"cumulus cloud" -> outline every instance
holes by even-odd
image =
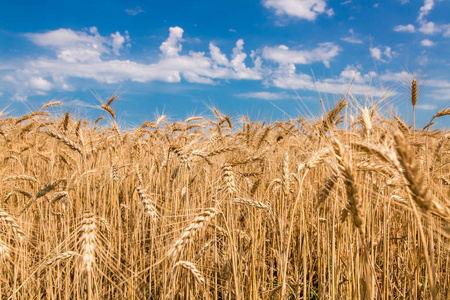
[[[170,31],[169,36],[167,40],[161,44],[160,49],[164,57],[174,57],[178,56],[178,53],[182,50],[182,46],[181,44],[182,38],[184,31],[182,28],[178,27],[172,27],[168,30]]]
[[[229,66],[229,62],[225,54],[222,54],[220,49],[217,47],[211,42],[209,45],[210,54],[213,61],[219,65]]]
[[[413,33],[415,32],[415,28],[414,25],[410,24],[406,25],[399,25],[394,27],[393,30],[397,32],[402,32]]]
[[[311,21],[315,20],[319,14],[326,14],[329,16],[335,15],[333,9],[327,8],[327,4],[325,0],[264,0],[263,3],[266,8],[274,9],[277,15],[286,15],[299,18],[304,19]]]
[[[112,43],[111,41],[112,50],[116,56],[120,54],[120,51],[123,47],[125,43],[125,42],[129,42],[129,37],[128,32],[124,32],[127,34],[124,36],[123,36],[117,31],[116,33],[112,34],[111,33]]]
[[[91,27],[88,32],[80,31],[76,31],[69,29],[60,29],[43,33],[26,34],[25,36],[38,46],[46,47],[52,49],[57,52],[58,58],[67,62],[76,62],[101,61],[100,56],[112,53],[119,55],[124,43],[129,41],[128,33],[124,36],[117,32],[108,38],[100,35],[96,27]]]
[[[375,59],[382,62],[386,62],[391,59],[394,53],[391,48],[392,47],[386,46],[381,46],[379,47],[372,47],[369,49],[370,51],[371,56]],[[384,51],[383,49],[384,47]]]
[[[425,39],[421,41],[421,45],[427,47],[431,47],[435,45],[435,43],[428,39]]]
[[[121,52],[124,47],[128,47],[130,39],[128,33],[123,34],[116,32],[108,36],[100,35],[97,28],[93,27],[88,30],[82,31],[76,31],[69,29],[60,29],[44,33],[26,34],[27,38],[37,45],[50,50],[48,55],[26,61],[22,65],[6,70],[0,81],[10,89],[14,86],[22,91],[14,98],[20,98],[21,94],[44,93],[52,89],[64,90],[73,88],[69,82],[75,79],[86,79],[93,80],[99,83],[114,84],[126,81],[143,82],[157,81],[170,82],[179,82],[184,79],[189,82],[208,84],[212,84],[221,79],[237,79],[258,80],[262,78],[261,69],[261,58],[253,51],[251,55],[252,67],[247,66],[247,55],[244,51],[244,40],[238,40],[232,52],[230,61],[215,45],[210,44],[210,58],[203,52],[197,52],[191,51],[187,54],[182,54],[183,29],[179,27],[170,27],[168,37],[160,46],[161,53],[158,61],[151,64],[140,63],[126,59],[120,59]]]
[[[29,82],[31,86],[32,87],[39,90],[47,91],[51,89],[52,88],[52,84],[48,81],[45,79],[41,77],[32,77]]]
[[[341,48],[333,43],[329,42],[325,43],[321,43],[317,48],[310,50],[290,50],[287,46],[283,45],[276,47],[264,47],[262,54],[262,57],[268,60],[276,62],[282,64],[311,64],[317,62],[322,62],[326,67],[330,67],[330,60],[338,55],[341,50]]]
[[[378,60],[381,60],[382,53],[380,49],[376,47],[372,47],[374,48],[370,48],[370,52],[372,57]]]
[[[442,29],[433,22],[425,22],[421,24],[421,26],[418,30],[423,33],[426,34],[432,35],[440,32],[441,30]]]
[[[349,87],[354,95],[368,94],[381,97],[386,91],[371,84],[374,73],[361,74],[357,67],[347,65],[338,76],[316,80],[310,75],[303,73],[297,68],[308,64],[321,63],[328,67],[333,59],[340,54],[341,48],[333,43],[323,43],[309,49],[289,48],[285,45],[246,51],[243,39],[237,40],[230,54],[222,52],[218,45],[211,42],[206,52],[197,52],[184,49],[183,29],[179,27],[170,27],[167,39],[162,40],[159,49],[161,54],[155,56],[152,63],[145,63],[122,58],[122,53],[130,42],[129,34],[117,32],[102,36],[95,27],[87,30],[79,31],[68,29],[60,29],[43,33],[29,34],[25,36],[34,43],[47,51],[45,55],[24,61],[21,65],[1,64],[0,85],[3,91],[19,100],[25,100],[27,96],[35,94],[42,95],[53,90],[78,89],[79,80],[83,80],[83,84],[90,82],[105,84],[116,84],[128,81],[144,83],[154,81],[173,83],[184,81],[202,84],[215,84],[221,80],[258,80],[270,87],[315,91],[340,94],[346,92]],[[254,98],[271,100],[291,98],[283,92],[273,93],[265,91],[242,94],[238,96],[242,98]],[[375,56],[382,60],[391,58],[394,52],[387,46],[379,46],[372,49]]]

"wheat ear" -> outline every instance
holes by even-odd
[[[190,225],[185,228],[182,233],[178,239],[174,241],[167,253],[166,257],[172,261],[176,261],[181,254],[183,250],[185,245],[199,233],[220,211],[216,208],[208,208],[198,216],[191,221]]]
[[[198,283],[203,284],[205,283],[205,280],[201,273],[195,266],[192,262],[184,261],[179,261],[174,265],[173,269],[175,269],[180,266],[189,271],[194,277]]]

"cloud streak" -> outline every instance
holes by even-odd
[[[268,60],[282,64],[310,64],[314,63],[319,62],[323,63],[326,67],[330,67],[330,61],[340,53],[341,48],[333,43],[328,42],[326,43],[322,43],[316,48],[312,50],[290,50],[287,46],[283,45],[276,47],[265,47],[262,53],[262,57]]]

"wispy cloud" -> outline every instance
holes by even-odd
[[[134,8],[131,8],[125,9],[125,13],[129,15],[134,16],[139,15],[137,14],[141,13],[145,11],[139,6],[138,6]]]
[[[415,32],[415,28],[414,25],[410,24],[406,25],[398,25],[393,28],[394,31],[399,32],[404,32],[413,33]]]
[[[446,88],[442,89],[438,89],[434,90],[431,94],[430,93],[431,99],[439,101],[449,101],[450,99],[450,88]]]
[[[304,1],[294,0],[264,0],[263,3],[266,8],[274,9],[277,15],[286,15],[294,17],[311,21],[315,20],[319,14],[326,14],[329,16],[335,15],[333,9],[327,8],[327,4],[325,0],[308,0]]]
[[[263,91],[261,92],[252,92],[236,94],[237,97],[247,99],[253,99],[272,100],[278,100],[294,98],[293,96],[288,94],[285,92],[274,93],[272,92]]]
[[[362,75],[352,66],[347,66],[345,70],[338,77],[325,79],[315,79],[310,75],[303,73],[297,73],[294,63],[288,65],[281,65],[274,73],[271,80],[274,86],[285,89],[306,90],[323,93],[342,94],[349,92],[355,95],[370,95],[378,97],[382,97],[388,94],[395,95],[396,93],[380,87],[374,86],[371,84],[374,73]]]
[[[436,105],[430,104],[417,104],[416,107],[417,109],[424,110],[433,110],[437,109]]]
[[[342,40],[349,43],[356,44],[361,44],[364,42],[360,39],[359,39],[356,37],[353,29],[351,29],[349,30],[350,36],[342,38],[340,39]]]
[[[418,18],[416,19],[420,22],[423,22],[425,16],[431,11],[434,6],[434,0],[425,0],[424,5],[420,8],[420,12]]]
[[[352,37],[343,37],[345,38],[341,38],[341,40],[349,43],[356,44],[362,44],[363,42],[362,40]]]
[[[330,42],[325,43],[321,43],[317,48],[310,50],[290,50],[287,46],[283,45],[276,47],[264,47],[262,54],[262,57],[268,60],[276,62],[282,64],[310,64],[316,62],[322,62],[328,68],[330,64],[330,60],[337,56],[341,50],[340,46]]]

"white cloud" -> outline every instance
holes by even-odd
[[[34,88],[40,90],[47,91],[51,89],[52,88],[52,84],[48,81],[41,77],[32,77],[29,82],[32,88]]]
[[[111,41],[112,49],[115,55],[119,55],[120,54],[120,50],[122,49],[125,42],[128,41],[129,41],[129,36],[127,31],[125,36],[122,36],[118,31],[114,34],[111,34],[112,42]]]
[[[356,44],[362,44],[363,42],[363,41],[354,37],[345,37],[340,39],[342,40],[349,43]]]
[[[229,64],[229,62],[225,54],[222,54],[219,48],[217,47],[211,42],[209,45],[210,54],[213,61],[220,65],[228,66]]]
[[[294,64],[285,64],[280,66],[279,69],[275,71],[272,77],[272,82],[274,86],[286,89],[296,89],[314,91],[323,93],[344,94],[348,90],[354,95],[370,95],[378,97],[382,97],[388,93],[388,91],[382,88],[375,87],[370,84],[373,73],[362,76],[355,70],[350,70],[355,67],[348,67],[342,72],[340,77],[321,80],[315,80],[312,76],[302,73],[297,73],[296,68]],[[353,75],[360,79],[354,80]],[[391,92],[390,95],[395,95],[395,92]]]
[[[401,83],[410,82],[414,76],[414,75],[410,73],[405,71],[399,72],[394,73],[389,71],[385,71],[387,72],[379,76],[379,79],[384,82],[399,82]]]
[[[293,97],[284,92],[278,93],[268,92],[265,91],[261,92],[253,92],[237,94],[236,96],[240,98],[251,99],[275,100],[277,100],[293,98]]]
[[[125,9],[126,14],[133,16],[134,16],[142,12],[144,12],[144,10],[139,6],[136,7],[131,9]]]
[[[444,31],[443,36],[446,37],[450,37],[450,24],[445,25],[441,26],[442,30]]]
[[[378,47],[372,47],[369,49],[372,57],[377,60],[385,63],[390,60],[395,53],[395,52],[392,51],[391,47],[387,46],[382,46]],[[384,47],[384,51],[383,49]]]
[[[397,32],[404,32],[413,33],[415,32],[415,28],[414,25],[410,24],[406,25],[399,25],[394,27],[393,30]]]
[[[418,30],[423,33],[426,34],[431,34],[429,35],[435,34],[441,31],[441,27],[440,29],[434,22],[424,22]]]
[[[416,107],[417,109],[424,110],[435,110],[437,107],[435,105],[431,104],[417,104]]]
[[[263,2],[265,7],[268,8],[275,9],[275,13],[278,15],[284,15],[284,14],[302,19],[305,19],[311,21],[315,20],[319,14],[326,14],[329,16],[335,15],[333,9],[327,9],[327,5],[325,0],[264,0]]]
[[[392,51],[391,47],[387,46],[386,45],[385,50],[383,53],[384,55],[391,59],[392,58],[392,54],[391,49]]]
[[[247,55],[244,51],[244,40],[238,40],[229,61],[226,55],[222,54],[219,48],[210,44],[210,58],[202,52],[195,52],[191,51],[187,54],[182,54],[183,29],[179,27],[172,27],[169,31],[169,36],[160,46],[161,54],[159,60],[151,64],[146,64],[120,58],[120,52],[124,47],[129,45],[129,36],[127,32],[123,35],[117,32],[107,37],[101,36],[94,26],[88,31],[74,31],[70,29],[60,29],[44,33],[25,35],[37,45],[50,50],[49,55],[26,61],[22,65],[7,69],[0,80],[0,84],[4,84],[11,94],[15,93],[13,87],[20,91],[16,98],[26,94],[40,94],[51,89],[62,90],[74,89],[72,79],[90,79],[99,83],[114,84],[126,81],[143,82],[155,81],[174,82],[179,82],[183,79],[189,82],[208,84],[214,84],[216,80],[225,79],[241,79],[258,80],[262,79],[261,66],[261,58],[253,51],[251,56],[254,66],[249,68],[246,64]]]
[[[421,41],[421,45],[426,47],[430,47],[435,45],[435,43],[428,39],[425,39]]]
[[[79,31],[74,31],[70,29],[60,29],[43,33],[26,34],[25,36],[38,46],[47,47],[56,51],[59,59],[68,62],[84,62],[101,61],[100,57],[111,53],[112,52],[116,55],[120,55],[119,50],[122,49],[125,42],[129,41],[129,37],[127,33],[124,38],[119,32],[112,34],[109,39],[100,35],[96,27],[90,27],[89,32]]]
[[[382,53],[380,49],[376,47],[372,47],[374,48],[370,48],[370,52],[372,57],[378,60],[381,60]]]
[[[434,6],[434,0],[425,0],[424,5],[420,8],[420,12],[418,18],[416,19],[420,22],[422,22],[423,21],[425,16],[428,15],[428,14]]]
[[[432,87],[440,88],[444,88],[450,90],[450,81],[445,80],[433,79],[428,79],[423,83],[426,85]]]
[[[330,60],[339,54],[341,48],[333,43],[324,43],[318,45],[320,46],[312,50],[290,50],[287,46],[283,45],[276,47],[264,47],[262,54],[262,57],[269,60],[282,64],[311,64],[317,62],[321,62],[327,67],[329,67]]]
[[[430,96],[433,100],[442,101],[449,101],[450,99],[450,88],[446,88],[442,89],[437,89],[433,91],[430,95]]]
[[[182,41],[182,38],[184,31],[182,28],[178,27],[172,27],[168,30],[170,31],[169,36],[167,40],[161,44],[160,49],[164,57],[174,57],[178,56],[178,53],[182,50],[182,46],[180,42]]]

